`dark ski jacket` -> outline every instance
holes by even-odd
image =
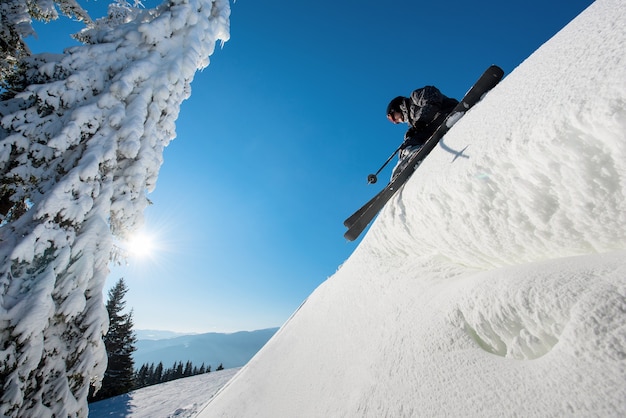
[[[411,96],[405,99],[400,105],[400,109],[404,116],[409,126],[404,138],[402,149],[413,146],[421,146],[434,132],[458,103],[456,99],[447,97],[440,92],[440,90],[433,86],[425,86],[412,92]]]

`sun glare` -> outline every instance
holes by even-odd
[[[116,254],[117,257],[116,262],[127,265],[131,264],[135,267],[144,266],[153,266],[164,262],[172,252],[175,247],[171,240],[173,237],[178,238],[179,231],[177,229],[175,235],[172,231],[176,229],[172,227],[173,224],[166,219],[162,219],[157,222],[153,222],[150,226],[147,222],[131,232],[127,230],[127,234],[124,238],[119,237],[115,240]]]
[[[129,238],[129,239],[126,243],[126,247],[128,251],[131,256],[140,257],[147,257],[153,255],[155,248],[155,243],[153,238],[146,233],[138,232],[138,233]]]

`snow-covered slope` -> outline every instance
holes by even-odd
[[[139,389],[126,394],[89,404],[89,418],[109,418],[113,417],[136,418],[186,418],[195,417],[199,411],[218,390],[226,384],[239,369],[235,368],[190,377]]]
[[[625,416],[626,404],[626,3],[621,0],[599,0],[519,66],[444,138],[446,147],[436,148],[403,190],[388,204],[356,250],[334,276],[321,285],[267,345],[207,406],[199,417],[315,417],[516,416]],[[465,152],[455,157],[447,148]]]

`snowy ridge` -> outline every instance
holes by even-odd
[[[476,109],[443,139],[449,148],[464,151],[470,158],[453,161],[454,155],[444,152],[434,152],[424,163],[423,169],[388,209],[397,212],[389,221],[406,223],[408,232],[419,231],[419,240],[410,235],[406,241],[395,240],[391,244],[418,254],[433,252],[446,255],[454,262],[483,269],[561,256],[600,252],[620,248],[626,237],[623,184],[616,180],[624,178],[626,145],[623,140],[626,115],[624,99],[624,71],[616,60],[624,56],[624,45],[614,28],[603,24],[600,18],[578,20],[562,31],[512,73]],[[387,222],[388,217],[383,216],[371,239],[378,240],[385,231],[395,231]],[[416,208],[403,215],[402,207]],[[608,57],[613,57],[615,62],[606,62]]]
[[[267,345],[216,396],[198,417],[290,417],[575,416],[622,416],[626,411],[626,52],[626,4],[618,0],[599,0],[526,60],[453,128],[404,188],[381,213],[360,245],[334,276],[321,285]]]

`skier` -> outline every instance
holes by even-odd
[[[392,176],[392,181],[364,205],[343,222],[348,229],[343,236],[350,241],[355,240],[371,222],[379,212],[402,187],[415,171],[408,166],[412,164],[416,168],[421,162],[435,147],[452,126],[470,109],[480,101],[483,96],[497,85],[504,75],[504,71],[496,65],[491,65],[465,94],[460,102],[442,95],[440,91],[434,87],[428,86],[413,92],[410,98],[398,97],[391,101],[387,109],[387,116],[390,121],[395,124],[403,122],[408,123],[410,127],[405,136],[405,142],[396,150],[376,173],[368,175],[368,184],[376,183],[376,176],[403,146],[403,151],[410,150],[409,155],[399,162]],[[458,103],[452,109],[452,103]]]
[[[419,150],[426,141],[436,130],[458,103],[457,99],[446,97],[440,90],[433,86],[425,86],[412,92],[410,97],[399,96],[393,99],[387,107],[387,119],[394,124],[406,123],[410,126],[404,136],[404,141],[400,147],[399,161],[393,171],[392,178],[403,168],[403,162],[407,160],[410,155]]]

